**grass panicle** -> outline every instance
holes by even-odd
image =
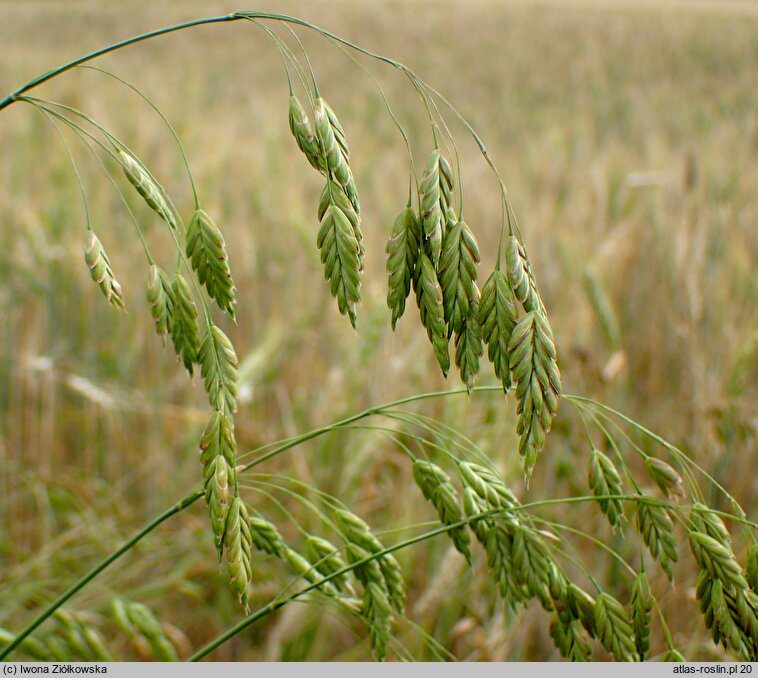
[[[636,648],[632,624],[625,608],[619,601],[606,592],[601,592],[595,602],[594,613],[597,636],[603,645],[613,656],[616,661],[633,661],[636,655]]]

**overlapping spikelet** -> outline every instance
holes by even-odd
[[[448,343],[444,314],[442,291],[439,285],[433,263],[426,253],[422,253],[417,263],[414,275],[413,284],[422,324],[425,328],[444,376],[447,376],[450,366]]]
[[[192,292],[186,280],[177,271],[171,280],[172,300],[173,304],[170,323],[168,323],[168,329],[177,357],[181,360],[191,377],[194,372],[194,365],[198,359],[199,344],[198,313]]]
[[[198,358],[201,368],[201,374],[211,407],[227,414],[230,418],[237,408],[238,374],[237,370],[238,360],[233,345],[229,339],[217,325],[209,322],[203,335],[198,354]]]
[[[488,349],[488,357],[493,366],[495,374],[502,384],[505,394],[509,391],[512,385],[508,354],[508,347],[512,333],[518,321],[518,314],[513,293],[504,274],[499,270],[494,270],[483,286],[479,306],[479,320],[482,332],[482,338]]]
[[[391,324],[394,331],[398,319],[403,315],[419,257],[421,244],[420,224],[414,211],[410,205],[402,210],[394,222],[385,250],[387,255],[386,269],[388,274],[388,285],[387,304],[391,311]]]
[[[452,212],[452,196],[454,176],[451,166],[442,154],[439,148],[435,148],[428,157],[420,187],[421,193],[421,217],[424,246],[425,251],[436,267],[440,257],[444,240],[449,226],[454,220]]]
[[[322,198],[319,208],[319,218],[321,225],[317,238],[317,244],[324,269],[325,279],[329,281],[331,294],[337,301],[339,311],[343,315],[347,315],[353,327],[356,327],[357,317],[355,308],[361,297],[360,291],[362,263],[361,245],[356,236],[356,227],[350,217],[358,215],[354,210],[345,211],[345,205],[339,196],[344,196],[343,188],[329,179],[325,190],[327,199]]]
[[[518,416],[517,432],[520,436],[519,452],[523,459],[527,482],[530,477],[538,455],[544,444],[546,434],[551,428],[552,420],[556,413],[561,392],[561,383],[556,361],[556,351],[549,324],[542,312],[530,311],[523,316],[514,329],[509,342],[509,365],[516,383],[517,411]]]
[[[350,155],[344,130],[335,113],[322,97],[317,97],[314,112],[316,136],[324,157],[324,164],[327,171],[344,190],[356,213],[360,215],[360,207],[357,190],[350,165]]]
[[[291,94],[289,101],[289,122],[290,128],[298,146],[312,166],[321,172],[325,172],[325,165],[313,127],[303,106],[294,94]]]
[[[170,279],[166,273],[156,265],[152,264],[149,270],[147,292],[147,299],[151,307],[151,311],[156,331],[165,346],[165,339],[170,327],[175,305],[174,295]]]
[[[153,210],[173,229],[177,229],[177,222],[175,214],[168,199],[166,192],[142,163],[123,149],[119,149],[118,154],[122,167],[127,178],[148,205]]]
[[[89,269],[91,277],[99,287],[109,303],[120,309],[125,308],[121,286],[114,276],[109,258],[102,244],[93,231],[89,229],[85,253],[85,261]]]
[[[219,307],[234,318],[235,288],[228,262],[228,258],[222,233],[207,213],[203,209],[199,209],[194,212],[187,225],[186,240],[186,253],[191,263],[192,268],[196,271],[200,283],[204,285],[210,297],[216,301]]]

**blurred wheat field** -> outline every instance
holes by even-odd
[[[447,97],[475,127],[504,176],[552,318],[565,390],[605,401],[681,447],[730,491],[754,521],[757,514],[758,398],[758,94],[753,79],[758,56],[758,18],[748,2],[699,7],[697,2],[631,9],[623,3],[382,3],[285,2],[259,8],[296,15],[406,64]],[[144,292],[148,271],[128,215],[93,154],[69,137],[96,227],[125,291],[128,315],[105,305],[83,262],[86,221],[65,146],[41,114],[19,103],[2,112],[0,174],[0,627],[15,629],[149,519],[200,485],[197,441],[207,418],[204,396],[155,337]],[[374,85],[343,53],[324,40],[301,32],[323,90],[347,130],[364,213],[366,272],[356,334],[339,315],[324,282],[315,246],[319,179],[304,163],[287,129],[287,85],[276,48],[261,30],[245,22],[185,31],[110,55],[96,64],[139,86],[169,118],[183,141],[204,204],[224,231],[239,297],[236,325],[223,325],[239,350],[242,391],[237,426],[241,451],[321,426],[367,407],[446,387],[412,305],[393,335],[385,302],[384,247],[390,226],[407,197],[406,151]],[[412,657],[435,660],[443,654],[426,636],[461,660],[558,660],[540,609],[530,607],[517,618],[503,609],[481,561],[473,571],[440,539],[399,554],[409,581],[409,624],[395,631]],[[188,655],[241,616],[216,565],[205,510],[197,505],[166,523],[70,603],[105,619],[109,597],[119,593],[152,606]],[[165,3],[0,2],[0,38],[6,47],[0,69],[0,91],[9,92],[45,70],[111,42],[172,23],[242,9],[228,4],[179,0]],[[391,538],[433,515],[416,489],[406,460],[382,429],[353,430],[315,439],[266,466],[264,472],[292,477],[335,495]],[[532,499],[585,493],[587,439],[564,403],[527,493],[521,480],[512,399],[477,392],[428,402],[417,409],[459,429],[498,463],[515,493]],[[39,89],[37,95],[76,106],[129,142],[185,211],[191,209],[191,192],[176,148],[160,119],[132,92],[100,72],[79,69]],[[316,605],[290,605],[217,650],[218,660],[363,660],[371,656],[360,624]],[[497,185],[462,125],[454,125],[463,171],[467,220],[477,232],[485,272],[494,265],[500,221]],[[696,610],[692,558],[682,552],[674,590],[657,571],[653,582],[678,647],[692,660],[721,658]],[[425,114],[410,86],[393,70],[367,61],[409,134],[418,165],[432,146]],[[313,518],[301,505],[281,495],[286,511],[251,490],[250,502],[295,541]],[[289,577],[272,559],[256,562],[253,608],[265,604]],[[153,249],[171,262],[171,244],[154,214],[124,189]],[[586,563],[625,600],[629,585],[601,552],[582,547]],[[599,516],[566,507],[561,517],[623,548]],[[140,659],[136,648],[105,623],[114,655]],[[654,629],[652,655],[666,650],[660,629]],[[488,365],[479,382],[495,384]],[[725,509],[716,492],[708,501]]]

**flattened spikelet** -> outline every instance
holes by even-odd
[[[498,270],[494,270],[483,286],[479,306],[479,321],[482,333],[482,337],[488,348],[488,357],[493,366],[495,374],[501,382],[506,393],[511,387],[511,376],[508,358],[508,346],[513,330],[516,325],[518,317],[513,293],[504,274]]]
[[[230,580],[245,611],[249,611],[248,600],[249,586],[251,578],[251,542],[247,540],[250,535],[246,519],[246,511],[243,511],[243,504],[239,496],[233,499],[228,511],[225,530],[223,536],[223,549],[227,564]]]
[[[425,328],[444,376],[447,376],[450,366],[450,360],[448,348],[448,341],[443,312],[443,303],[442,294],[432,262],[426,254],[422,253],[416,267],[414,282],[414,287],[422,324]]]
[[[193,214],[187,226],[186,241],[186,253],[191,262],[192,267],[197,273],[199,280],[206,288],[210,297],[216,301],[219,307],[234,318],[235,288],[228,263],[224,240],[221,232],[207,213],[198,208]]]
[[[259,516],[250,516],[248,521],[253,545],[259,550],[279,558],[283,558],[286,548],[286,546],[277,528],[270,522]]]
[[[692,552],[700,568],[708,572],[709,576],[714,579],[718,579],[727,586],[732,586],[739,590],[748,588],[747,582],[742,571],[729,546],[722,543],[707,534],[693,531],[689,535],[689,541]]]
[[[200,458],[203,468],[203,473],[205,500],[210,512],[211,524],[219,557],[221,557],[224,544],[224,534],[227,527],[227,520],[229,509],[237,494],[235,465],[236,445],[232,421],[223,411],[215,411],[208,423],[200,440]]]
[[[601,592],[595,602],[595,626],[598,638],[606,649],[611,653],[616,661],[633,661],[636,650],[631,622],[626,611],[621,603],[606,592]]]
[[[758,594],[758,544],[752,543],[748,548],[746,572],[748,584],[754,593]]]
[[[350,202],[343,188],[337,183],[329,178],[321,194],[318,211],[318,215],[319,221],[322,221],[327,208],[331,205],[335,205],[343,212],[350,222],[355,238],[358,244],[358,251],[359,269],[362,273],[364,269],[364,261],[365,249],[363,241],[363,236],[361,228],[361,218]]]
[[[464,486],[471,488],[485,503],[487,509],[500,508],[511,508],[518,505],[518,500],[497,475],[489,469],[476,463],[466,462],[460,462],[459,467],[460,476]],[[509,514],[505,514],[508,518],[516,519]]]
[[[439,260],[444,239],[446,235],[452,209],[453,170],[438,148],[434,149],[428,158],[420,187],[421,195],[421,217],[424,246],[424,250],[436,267]]]
[[[114,276],[109,258],[101,243],[93,231],[89,230],[85,254],[85,260],[93,280],[99,287],[109,303],[120,309],[124,309],[124,304],[122,290],[120,285]]]
[[[315,132],[325,159],[325,166],[332,177],[342,186],[356,213],[360,215],[360,206],[356,187],[349,161],[349,152],[344,131],[334,112],[322,97],[317,97],[315,105]]]
[[[231,342],[218,326],[212,323],[207,326],[203,336],[198,355],[202,376],[211,407],[224,412],[229,416],[236,411],[237,407],[236,401],[238,388],[237,357]]]
[[[450,227],[444,239],[438,269],[438,278],[443,295],[444,317],[448,327],[448,338],[454,333],[460,333],[464,324],[471,314],[471,305],[479,296],[476,287],[480,257],[478,246],[474,237],[465,222],[459,221]]]
[[[678,559],[672,521],[663,508],[640,497],[637,500],[637,510],[636,519],[638,530],[652,557],[656,559],[668,576],[669,580],[673,580],[672,563]]]
[[[523,246],[515,236],[511,235],[506,242],[506,259],[508,279],[512,291],[527,312],[536,311],[544,313],[544,307],[541,301],[532,269]]]
[[[522,585],[529,595],[538,599],[545,609],[552,609],[549,592],[551,579],[550,570],[552,559],[550,552],[543,540],[539,536],[536,530],[519,524],[514,530],[511,555],[517,580]]]
[[[199,342],[199,334],[197,321],[198,315],[193,295],[186,281],[179,273],[174,273],[171,287],[173,294],[172,299],[173,303],[171,318],[168,328],[177,357],[181,359],[191,377],[193,374],[193,365],[198,360]]]
[[[572,662],[590,662],[590,648],[580,622],[569,615],[555,614],[550,625],[550,634],[561,655]]]
[[[696,531],[709,535],[717,541],[727,546],[731,544],[731,537],[723,522],[719,516],[706,506],[698,502],[694,502],[690,511],[690,519]]]
[[[523,459],[525,475],[528,483],[538,455],[544,444],[546,434],[550,429],[553,418],[557,412],[561,389],[560,377],[556,360],[556,352],[549,323],[543,314],[530,310],[518,323],[514,329],[509,342],[509,363],[516,386],[518,423],[516,432],[520,435],[519,452]]]
[[[649,456],[645,462],[648,474],[653,481],[667,497],[680,497],[684,496],[684,490],[681,476],[674,468],[667,463],[655,457]]]
[[[333,575],[346,567],[346,563],[335,546],[326,539],[313,535],[309,535],[306,544],[306,555],[311,564],[315,567],[318,572],[325,576]],[[344,591],[349,590],[348,577],[347,573],[345,572],[330,581],[339,590]]]
[[[162,340],[165,347],[165,338],[170,326],[174,305],[174,297],[170,279],[166,273],[153,263],[149,270],[147,293],[147,299],[151,307],[151,314],[153,318],[156,332]]]
[[[589,457],[588,472],[588,484],[597,500],[601,510],[606,516],[612,527],[616,528],[621,526],[624,516],[622,500],[618,498],[611,498],[607,495],[621,495],[623,491],[621,477],[611,460],[602,452],[593,448]]]
[[[312,126],[304,108],[296,96],[291,95],[289,101],[289,126],[298,146],[312,166],[321,172],[325,171],[323,158]]]
[[[413,473],[414,479],[426,499],[432,503],[442,524],[450,525],[460,521],[463,515],[458,496],[449,476],[438,466],[428,461],[418,459],[413,462]],[[458,527],[447,532],[457,549],[471,564],[471,556],[470,537],[468,531],[465,527]]]
[[[406,300],[409,295],[420,251],[420,225],[413,209],[409,206],[401,211],[395,221],[385,249],[387,256],[386,268],[388,275],[388,287],[387,304],[391,311],[391,324],[394,331],[398,319],[403,315],[406,305]]]
[[[126,176],[129,181],[152,209],[173,229],[177,229],[177,221],[173,210],[170,206],[165,190],[155,179],[141,162],[123,150],[119,150],[118,155]]]
[[[480,369],[480,358],[484,352],[478,315],[478,290],[475,285],[475,294],[469,305],[469,314],[463,322],[461,329],[455,336],[455,363],[459,370],[459,374],[470,394]]]
[[[321,225],[317,239],[317,244],[324,269],[324,275],[330,286],[330,293],[337,301],[340,313],[349,317],[351,324],[355,329],[357,321],[355,307],[361,298],[360,291],[362,262],[360,245],[349,217],[337,203],[332,192],[332,198],[324,210],[319,210]]]
[[[635,578],[630,602],[631,614],[636,649],[640,659],[644,661],[645,655],[650,647],[650,627],[654,600],[646,574],[643,569]]]

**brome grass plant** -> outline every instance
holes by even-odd
[[[262,624],[276,625],[270,637],[305,636],[310,622],[291,610],[326,610],[354,635],[341,656],[352,659],[366,645],[375,659],[485,659],[484,653],[457,651],[458,635],[474,627],[498,640],[479,643],[495,652],[518,619],[533,620],[553,657],[626,661],[682,660],[701,651],[678,627],[667,599],[691,587],[690,613],[696,610],[721,655],[752,662],[758,658],[757,525],[717,474],[709,471],[693,454],[598,398],[564,393],[561,368],[575,356],[562,342],[553,302],[537,282],[551,279],[551,262],[529,258],[530,223],[521,228],[496,161],[457,103],[402,63],[294,16],[261,12],[236,13],[180,23],[107,46],[47,72],[0,100],[0,114],[25,108],[51,128],[82,199],[80,224],[88,233],[83,260],[109,306],[131,311],[121,323],[137,323],[171,341],[182,372],[164,353],[158,368],[192,379],[201,395],[190,426],[175,426],[173,434],[200,457],[200,468],[190,455],[164,458],[159,447],[143,451],[153,465],[165,464],[189,483],[189,494],[164,497],[168,507],[130,537],[104,541],[93,566],[62,591],[57,586],[0,596],[0,659],[22,657],[39,660],[202,659],[231,647],[257,647]],[[309,223],[298,227],[312,269],[319,260],[327,286],[314,287],[296,304],[311,314],[297,329],[290,322],[250,349],[244,329],[265,315],[246,303],[256,281],[240,271],[225,210],[205,209],[183,139],[190,134],[135,84],[94,64],[185,31],[232,30],[231,23],[252,32],[280,57],[281,108],[276,119],[296,159],[282,191],[308,205]],[[385,326],[413,342],[413,363],[402,366],[410,384],[417,365],[437,364],[450,385],[371,404],[330,424],[306,427],[286,388],[270,389],[286,416],[284,430],[257,432],[250,405],[256,387],[287,369],[272,357],[282,355],[304,374],[320,365],[302,356],[298,337],[323,310],[330,295],[365,345]],[[382,170],[354,140],[361,121],[321,76],[320,51],[335,45],[368,72],[398,137],[408,194],[394,194],[388,205],[407,205],[392,221],[363,190]],[[161,618],[171,607],[149,597],[151,588],[118,568],[117,561],[161,537],[166,522],[190,521],[208,548],[190,559],[153,556],[171,564],[160,583],[181,601],[203,596],[195,575],[199,566],[227,610],[203,637]],[[62,81],[93,76],[142,98],[163,127],[161,153],[172,152],[178,172],[164,171],[131,126],[113,126],[104,111],[54,88]],[[495,227],[463,200],[474,161],[486,167],[501,214]],[[438,573],[425,591],[455,622],[414,620],[422,606],[416,591],[425,569]],[[140,274],[120,278],[100,238],[114,257],[127,241],[140,253]],[[68,387],[99,408],[119,407],[98,387],[69,375]],[[382,85],[371,72],[388,65],[407,90]],[[370,349],[358,359],[337,355],[355,374],[367,374]],[[605,318],[607,345],[618,353],[623,330]],[[592,312],[612,313],[593,277]],[[17,484],[18,506],[48,490]],[[301,275],[286,240],[283,278]],[[393,501],[404,506],[392,524],[375,519]],[[381,239],[364,237],[364,221],[385,221]],[[264,245],[276,246],[288,225],[270,225]],[[380,444],[391,452],[382,468],[369,461]],[[468,581],[472,591],[450,595],[450,580]],[[106,208],[97,197],[103,186],[113,189],[114,203]],[[268,285],[264,296],[282,306],[277,285]],[[171,417],[170,403],[149,402],[150,408]],[[341,479],[357,478],[358,493],[348,493]],[[413,99],[416,118],[397,115]],[[115,362],[136,359],[117,345]],[[355,383],[334,377],[343,396]],[[368,303],[375,297],[387,300],[379,314]],[[130,229],[91,225],[112,223],[116,215]],[[402,478],[413,500],[393,489]],[[5,476],[27,473],[31,459]],[[206,503],[202,523],[192,505]],[[76,224],[75,208],[67,206],[67,221]],[[324,470],[308,460],[319,451]],[[735,377],[732,393],[747,388]],[[571,520],[579,509],[588,520]]]

